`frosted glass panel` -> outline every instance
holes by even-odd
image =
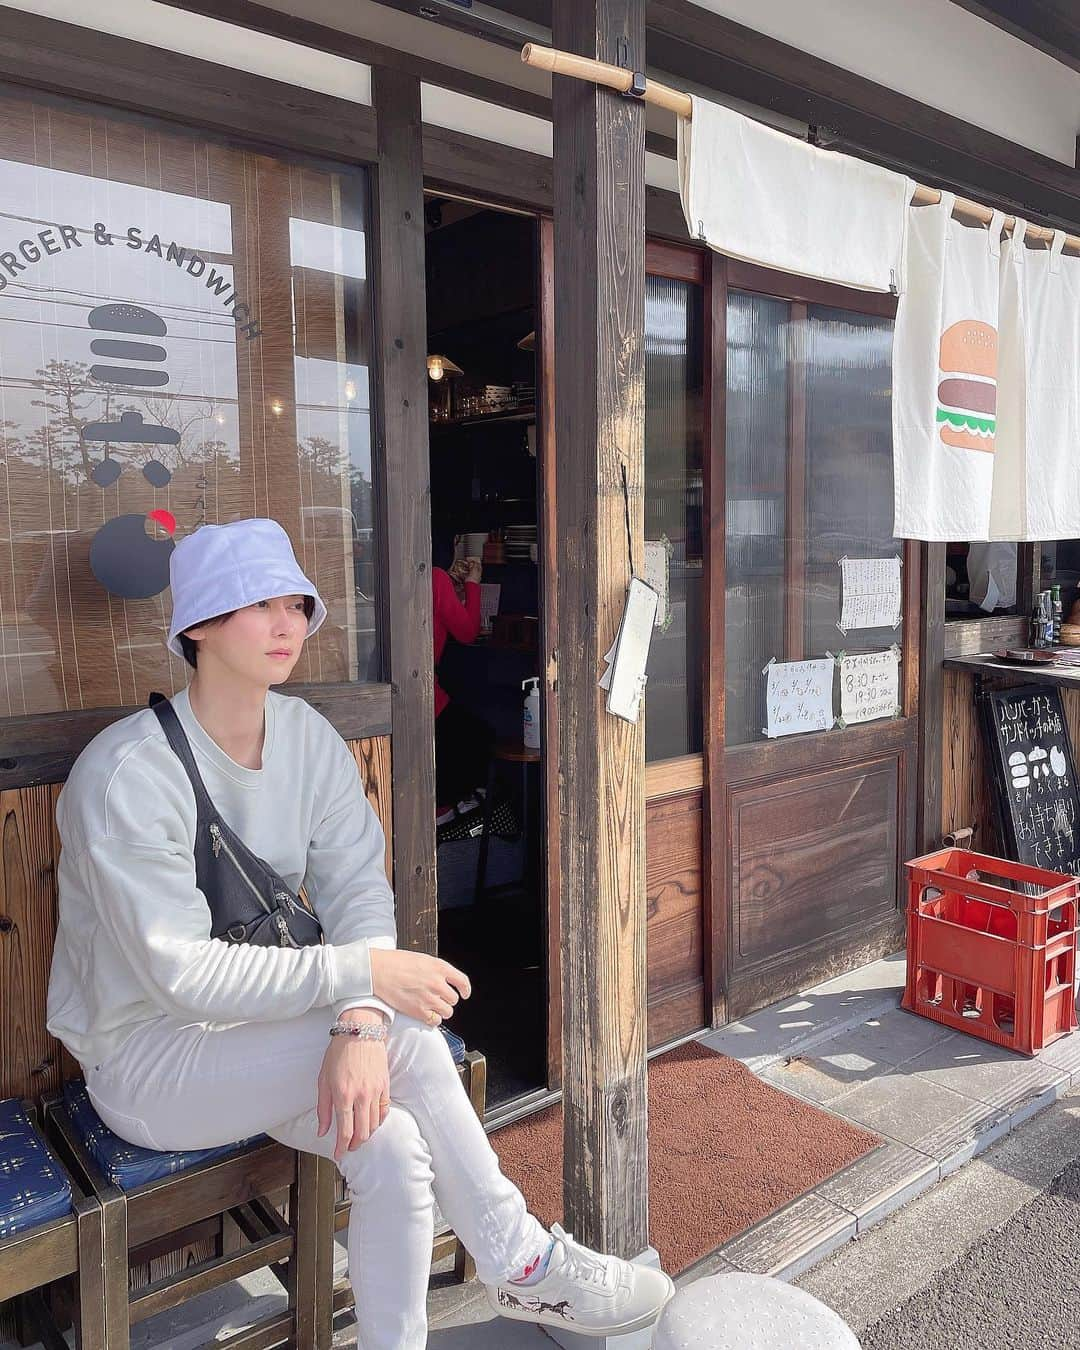
[[[703,586],[702,511],[702,297],[700,288],[685,282],[649,275],[646,280],[645,359],[646,422],[645,427],[645,540],[652,544],[651,557],[665,559],[661,567],[667,574],[667,616],[663,626],[655,630],[647,669],[646,710],[646,759],[651,762],[699,752],[702,748]]]
[[[903,551],[892,535],[893,499],[891,439],[891,321],[833,308],[798,304],[732,290],[728,305],[726,459],[726,740],[732,746],[763,738],[765,678],[762,670],[770,660],[799,660],[825,656],[829,652],[879,650],[901,641],[900,628],[854,630],[845,637],[837,627],[841,612],[841,559],[892,558]]]
[[[764,722],[764,681],[761,671],[770,658],[783,659],[785,602],[784,581],[787,510],[785,495],[788,433],[788,381],[789,305],[779,300],[733,291],[729,295],[727,318],[726,518],[726,740],[731,745],[759,739]]]
[[[902,553],[902,544],[893,537],[893,487],[891,425],[891,321],[820,306],[808,307],[806,347],[806,478],[807,560],[805,584],[805,656],[818,656],[842,643],[846,650],[875,651],[900,642],[900,628],[855,630],[843,639],[836,626],[841,599],[839,558],[886,558]]]

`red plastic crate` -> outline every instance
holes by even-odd
[[[1076,1029],[1075,978],[1079,878],[960,849],[946,849],[906,863],[909,880],[907,979],[902,1008],[1030,1056]],[[1034,894],[1010,888],[1015,885],[1034,888]]]

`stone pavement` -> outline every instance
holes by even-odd
[[[906,971],[902,952],[830,981],[699,1039],[744,1063],[767,1082],[880,1134],[886,1143],[677,1276],[680,1287],[711,1272],[734,1268],[794,1280],[950,1174],[1080,1082],[1080,1033],[1031,1060],[909,1014],[898,1007]],[[430,1350],[549,1350],[553,1343],[540,1329],[495,1317],[478,1284],[456,1285],[436,1266],[429,1298]],[[226,1290],[190,1305],[137,1327],[131,1350],[189,1350],[212,1338],[218,1327],[233,1326],[277,1298],[272,1278],[260,1271]],[[338,1336],[342,1346],[356,1343],[348,1328]]]
[[[800,1278],[799,1286],[834,1309],[862,1340],[866,1350],[934,1349],[947,1345],[952,1350],[1058,1350],[1076,1347],[1080,1305],[1076,1255],[1080,1241],[1080,1175],[1080,1084],[1059,1101],[866,1234]]]

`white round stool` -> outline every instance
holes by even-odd
[[[839,1315],[813,1296],[776,1278],[743,1273],[727,1273],[701,1279],[677,1292],[667,1304],[654,1329],[652,1350],[859,1350],[859,1341]]]

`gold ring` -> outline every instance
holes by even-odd
[[[439,1020],[439,1014],[434,1010],[429,1013],[429,1021],[432,1025],[436,1024]]]

